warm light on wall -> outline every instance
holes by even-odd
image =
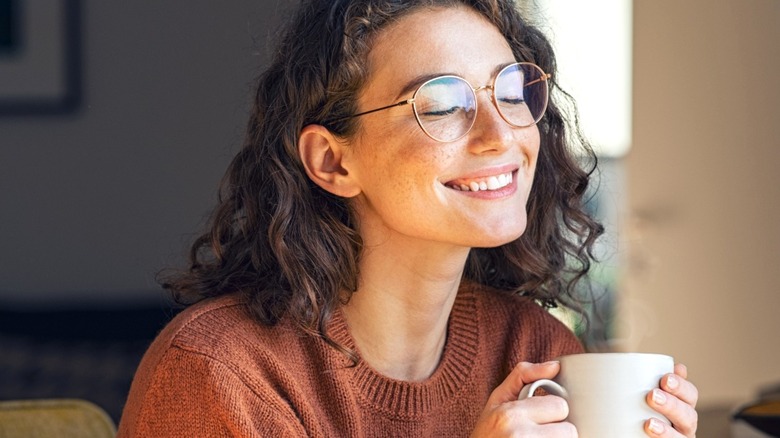
[[[534,8],[546,32],[553,42],[558,60],[558,83],[575,98],[580,112],[582,129],[600,156],[619,157],[627,152],[631,144],[632,4],[631,0],[595,0],[583,1],[561,0],[535,0]]]

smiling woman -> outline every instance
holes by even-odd
[[[583,350],[575,336],[542,306],[573,303],[573,287],[589,270],[593,243],[603,230],[582,208],[590,171],[579,168],[571,149],[592,155],[586,144],[573,144],[555,94],[554,57],[544,36],[519,16],[512,2],[503,0],[341,1],[305,0],[279,44],[276,58],[261,76],[244,146],[228,169],[210,228],[192,246],[189,270],[170,274],[163,283],[181,303],[191,304],[157,338],[139,367],[120,426],[119,436],[501,436],[511,433],[533,436],[574,436],[564,400],[553,396],[516,401],[524,383],[555,376],[559,368],[554,357]]]

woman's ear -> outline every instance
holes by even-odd
[[[313,125],[304,126],[298,140],[298,152],[306,172],[310,179],[323,189],[335,195],[347,198],[357,196],[361,190],[347,168],[344,159],[344,151],[345,145],[326,128],[320,125]]]

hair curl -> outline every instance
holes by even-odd
[[[325,327],[333,311],[357,290],[362,242],[348,200],[328,193],[309,180],[299,159],[297,141],[302,128],[309,124],[322,124],[339,136],[348,137],[357,132],[359,120],[346,117],[356,112],[358,95],[368,76],[367,57],[375,35],[398,18],[424,7],[469,7],[485,17],[505,36],[517,60],[532,62],[553,75],[553,91],[546,114],[538,124],[542,140],[536,173],[528,204],[528,226],[521,238],[497,248],[473,248],[466,264],[464,278],[511,292],[528,295],[547,305],[576,303],[575,284],[589,271],[595,239],[604,231],[583,209],[583,198],[597,159],[561,106],[571,99],[554,84],[556,65],[552,49],[544,35],[522,18],[512,0],[305,0],[288,26],[269,67],[258,79],[255,99],[243,146],[231,163],[222,182],[218,204],[212,216],[208,231],[197,238],[191,249],[189,269],[168,276],[162,283],[180,304],[189,304],[204,298],[240,291],[248,297],[251,311],[261,323],[272,325],[284,316],[312,335],[325,337]],[[588,158],[593,165],[588,171],[579,166],[577,156]]]

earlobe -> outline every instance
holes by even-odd
[[[341,197],[354,197],[360,193],[359,187],[354,183],[353,179],[345,165],[344,158],[344,144],[337,139],[331,132],[321,125],[307,125],[301,132],[298,142],[298,152],[307,174],[311,180],[326,191]]]

